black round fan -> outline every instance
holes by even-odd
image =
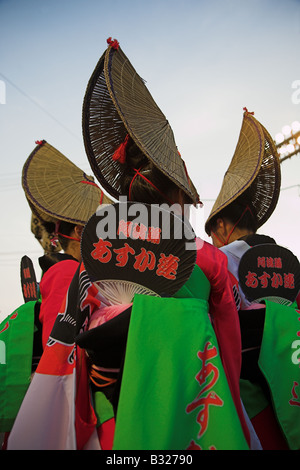
[[[113,304],[129,304],[136,293],[160,296],[173,296],[189,278],[194,268],[196,257],[196,251],[195,234],[190,224],[172,212],[157,205],[121,202],[103,207],[90,218],[83,231],[81,243],[82,260],[89,277],[97,286],[103,296]]]
[[[261,244],[253,247],[246,251],[240,261],[238,273],[240,286],[246,297],[251,302],[258,302],[265,298],[282,304],[289,305],[294,302],[300,289],[300,265],[296,256],[286,248],[275,244]]]

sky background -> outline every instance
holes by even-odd
[[[21,173],[25,161],[35,146],[35,141],[45,139],[86,172],[92,174],[84,149],[81,126],[82,104],[87,84],[97,62],[107,46],[106,39],[111,36],[119,41],[121,47],[141,77],[146,80],[149,91],[171,124],[177,145],[204,205],[190,219],[199,236],[209,241],[202,228],[222,184],[223,177],[233,155],[241,127],[244,105],[263,124],[274,138],[284,125],[300,120],[300,104],[293,97],[297,91],[292,88],[294,82],[300,79],[300,0],[116,0],[112,2],[100,0],[0,0],[0,196],[1,200],[0,249],[0,320],[4,318],[23,302],[20,280],[20,260],[23,255],[29,256],[35,265],[37,278],[41,278],[37,259],[43,252],[30,230],[31,214],[21,186]],[[273,237],[280,244],[289,248],[300,260],[299,227],[300,201],[300,158],[299,154],[281,164],[282,184],[279,202],[271,218],[259,231]]]

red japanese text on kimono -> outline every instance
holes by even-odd
[[[195,377],[200,386],[203,387],[197,396],[186,408],[186,412],[190,413],[199,408],[199,411],[196,420],[200,427],[200,430],[198,434],[198,439],[206,432],[209,422],[209,406],[223,406],[223,401],[213,389],[214,385],[217,383],[219,376],[219,369],[209,361],[218,355],[217,348],[207,341],[203,352],[199,351],[197,354],[198,358],[202,361],[202,367],[200,371]]]
[[[116,267],[125,267],[130,260],[134,260],[133,268],[143,273],[146,269],[151,270],[156,269],[156,275],[164,277],[171,280],[175,280],[177,275],[178,263],[180,259],[172,254],[166,255],[161,252],[157,261],[156,256],[151,250],[147,250],[143,247],[137,255],[134,249],[126,241],[122,247],[112,249],[112,243],[107,240],[100,238],[97,243],[92,244],[96,248],[91,252],[91,256],[102,263],[109,263],[113,258],[113,252],[115,255]]]
[[[299,383],[295,381],[293,383],[292,392],[291,390],[292,397],[289,401],[289,404],[292,406],[296,406],[300,407],[300,398],[297,392],[296,393],[296,388],[299,387]]]
[[[294,380],[291,392],[292,397],[289,401],[290,406],[296,406],[300,407],[300,396],[297,394],[300,393],[296,391],[296,388],[299,387],[299,382],[295,381]],[[292,363],[299,366],[300,368],[300,361],[299,357],[300,353],[300,340],[295,340],[292,344],[291,348],[295,349],[295,352],[293,352],[292,357]],[[300,311],[300,310],[296,310],[296,314],[300,315]],[[300,337],[300,331],[297,332],[297,337]],[[300,320],[300,316],[298,318],[299,322]]]
[[[8,319],[10,320],[6,322],[4,327],[3,328],[0,332],[0,334],[7,330],[8,329],[10,325],[9,324],[10,321],[16,319],[18,315],[18,312],[16,312]]]

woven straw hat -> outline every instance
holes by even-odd
[[[121,182],[126,166],[118,161],[113,160],[112,156],[125,139],[128,133],[139,148],[152,162],[160,170],[190,197],[194,203],[199,203],[199,197],[195,188],[189,178],[184,162],[179,154],[174,138],[173,132],[166,118],[156,104],[146,86],[144,81],[137,73],[119,46],[119,42],[108,39],[109,46],[100,59],[88,83],[83,105],[83,136],[87,155],[94,173],[100,183],[113,197],[117,198],[122,195]]]
[[[272,138],[259,121],[254,118],[253,113],[249,113],[245,107],[242,125],[237,145],[233,157],[224,177],[221,189],[205,225],[206,232],[210,235],[210,222],[213,217],[234,201],[248,189],[249,197],[256,213],[257,227],[259,227],[265,223],[271,215],[277,205],[280,189],[281,180],[280,163],[278,154]]]
[[[57,150],[45,141],[40,141],[26,161],[23,167],[22,178],[22,185],[27,199],[32,211],[43,221],[52,222],[59,220],[81,225],[85,224],[91,216],[97,209],[100,204],[109,204],[112,202],[94,182],[93,177],[88,176],[67,158]]]

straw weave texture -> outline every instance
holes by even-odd
[[[172,130],[166,118],[154,101],[143,80],[137,73],[121,49],[116,51],[109,47],[99,61],[92,75],[87,88],[83,106],[83,134],[87,154],[94,173],[101,184],[112,196],[117,197],[121,195],[121,181],[125,166],[113,160],[112,156],[115,151],[124,140],[127,133],[149,159],[194,201],[198,200],[197,192],[187,177],[183,161],[178,153]]]
[[[267,131],[252,115],[245,113],[237,145],[233,157],[224,177],[222,187],[209,216],[206,222],[206,227],[208,227],[209,221],[224,208],[234,201],[250,187],[251,202],[254,206],[259,227],[265,223],[275,209],[279,195],[281,180],[280,165],[278,153],[271,137]]]
[[[44,220],[52,221],[56,219],[78,224],[84,225],[90,217],[97,209],[102,199],[103,204],[112,202],[103,193],[99,187],[93,184],[93,177],[89,177],[66,157],[53,147],[44,141],[42,144],[37,146],[28,158],[23,167],[22,180],[23,189],[32,209],[36,209],[37,214]]]

